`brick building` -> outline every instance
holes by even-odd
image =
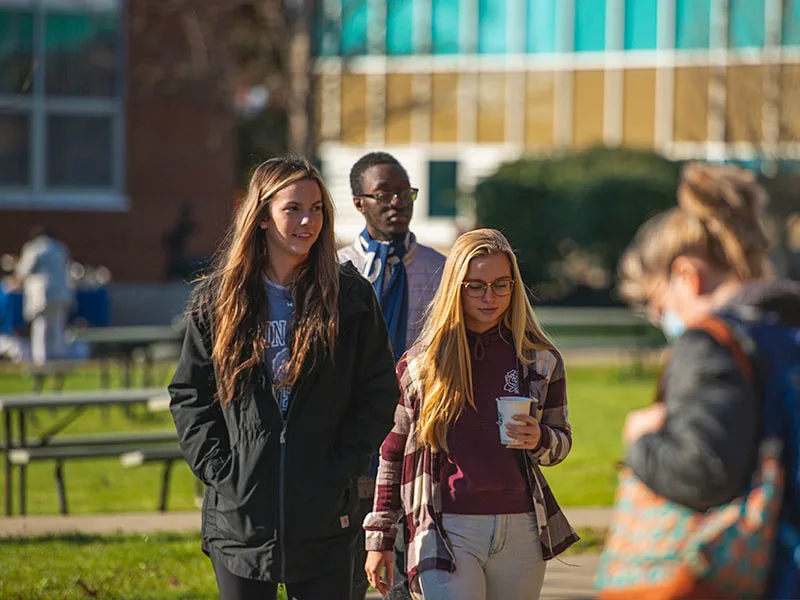
[[[236,132],[225,82],[225,54],[214,44],[223,39],[208,27],[223,26],[213,20],[214,0],[166,3],[161,0],[0,0],[0,253],[17,253],[35,224],[49,226],[66,242],[75,260],[108,266],[115,282],[153,282],[164,278],[167,260],[162,238],[176,223],[182,203],[190,203],[194,228],[185,245],[188,256],[209,256],[222,235],[230,217],[236,181]]]

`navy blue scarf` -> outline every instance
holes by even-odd
[[[415,241],[414,235],[409,232],[404,239],[382,242],[372,239],[365,228],[361,233],[359,239],[362,248],[366,254],[366,262],[362,273],[372,284],[381,306],[388,330],[395,362],[399,360],[405,351],[409,308],[409,290],[407,274],[403,259]],[[389,268],[389,281],[384,284],[384,276],[387,264]]]

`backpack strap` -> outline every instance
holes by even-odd
[[[691,327],[691,329],[705,331],[716,341],[731,352],[742,371],[745,377],[749,381],[753,381],[755,377],[755,372],[753,364],[734,333],[730,325],[722,318],[718,316],[710,316],[701,321],[700,323]]]

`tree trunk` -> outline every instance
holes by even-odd
[[[310,161],[316,158],[316,141],[315,137],[313,88],[312,81],[314,62],[312,48],[312,39],[313,17],[315,10],[315,0],[300,0],[296,16],[291,21],[291,31],[288,41],[288,62],[289,92],[287,100],[288,136],[287,144],[289,151],[306,156]]]

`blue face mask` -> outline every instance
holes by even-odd
[[[660,322],[661,329],[668,341],[673,341],[681,336],[686,331],[686,326],[682,318],[675,312],[670,310],[669,310],[663,313]]]

